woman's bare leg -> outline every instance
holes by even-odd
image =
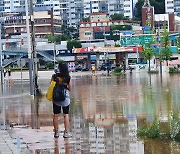
[[[69,129],[69,114],[64,114],[64,127],[67,132]]]
[[[58,126],[59,124],[58,119],[59,115],[58,114],[54,114],[53,119],[53,121],[54,131],[58,131]]]

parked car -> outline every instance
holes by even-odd
[[[82,71],[88,71],[90,70],[86,67],[82,68]]]
[[[116,64],[111,64],[111,69],[112,69],[116,68]]]
[[[108,68],[109,66],[109,70],[111,70],[115,68],[117,66],[115,64],[111,64],[108,66],[107,64],[103,64],[101,65],[99,70],[104,70],[105,72]]]
[[[75,71],[77,72],[78,71],[82,71],[82,67],[79,65],[77,66],[75,66]]]

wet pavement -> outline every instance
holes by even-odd
[[[142,154],[149,154],[153,153],[162,154],[176,154],[180,153],[180,146],[178,142],[162,141],[146,139],[141,139],[137,137],[137,129],[144,124],[150,124],[156,117],[164,122],[168,122],[168,116],[173,112],[179,115],[180,95],[180,80],[179,75],[170,76],[167,74],[163,74],[162,78],[157,74],[149,75],[143,72],[133,72],[131,75],[128,71],[125,75],[117,76],[107,76],[105,72],[97,72],[94,77],[90,72],[81,72],[71,73],[73,85],[73,90],[71,93],[71,103],[70,120],[71,130],[73,137],[69,139],[63,139],[63,118],[61,113],[59,121],[60,133],[59,139],[53,139],[52,109],[52,104],[44,96],[35,100],[29,96],[29,91],[28,72],[23,72],[22,75],[23,80],[21,81],[21,72],[13,72],[11,79],[5,79],[4,94],[1,98],[0,107],[0,116],[1,128],[0,133],[1,139],[0,153],[25,153],[29,154],[38,153],[48,154],[69,153],[104,153],[111,154],[116,153],[129,154],[133,153]],[[44,95],[49,84],[52,71],[44,72],[39,72],[39,87]]]

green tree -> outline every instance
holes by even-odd
[[[47,38],[49,43],[52,43],[54,39],[54,36],[51,34],[46,34],[45,38]]]
[[[168,59],[169,61],[172,55],[172,52],[170,50],[170,44],[169,33],[165,27],[164,26],[164,31],[163,31],[161,39],[162,39],[162,48],[160,53],[163,54],[161,56],[162,60],[165,60],[167,64],[168,67]]]
[[[149,47],[148,48],[144,48],[142,52],[143,55],[145,60],[148,60],[149,63],[148,72],[152,71],[150,69],[150,61],[152,58],[154,54],[154,49],[153,49]]]
[[[132,26],[130,25],[112,25],[111,28],[112,32],[114,30],[120,30],[118,31],[127,30],[132,30]]]
[[[129,20],[129,18],[128,17],[124,17],[124,15],[122,14],[118,14],[114,13],[116,14],[110,16],[110,18],[112,21],[115,20]]]
[[[69,40],[67,43],[67,48],[71,53],[72,51],[72,49],[75,48],[81,48],[82,46],[80,42],[81,41],[73,40]]]
[[[70,39],[70,37],[66,35],[55,35],[53,36],[52,34],[48,34],[45,36],[48,40],[48,42],[53,43],[53,42],[60,43],[62,41],[66,41]]]
[[[180,55],[180,32],[177,38],[177,50]]]
[[[164,14],[165,12],[165,1],[163,0],[150,0],[151,7],[152,6],[154,6],[155,14]],[[138,2],[136,4],[136,17],[137,17],[141,19],[142,17],[142,7],[144,3],[144,0],[138,0]]]
[[[83,20],[81,21],[86,22],[90,22],[90,17],[86,17],[81,19]]]
[[[78,39],[78,35],[79,37],[78,33],[78,29],[77,29],[73,27],[68,27],[68,26],[64,24],[61,26],[62,32],[62,34],[69,37],[71,39]]]

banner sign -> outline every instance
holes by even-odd
[[[97,47],[95,48],[91,47],[93,48],[89,47],[81,48],[76,48],[72,50],[72,53],[87,53],[102,52],[114,53],[117,52],[141,52],[142,50],[142,46],[134,46],[132,47]]]

